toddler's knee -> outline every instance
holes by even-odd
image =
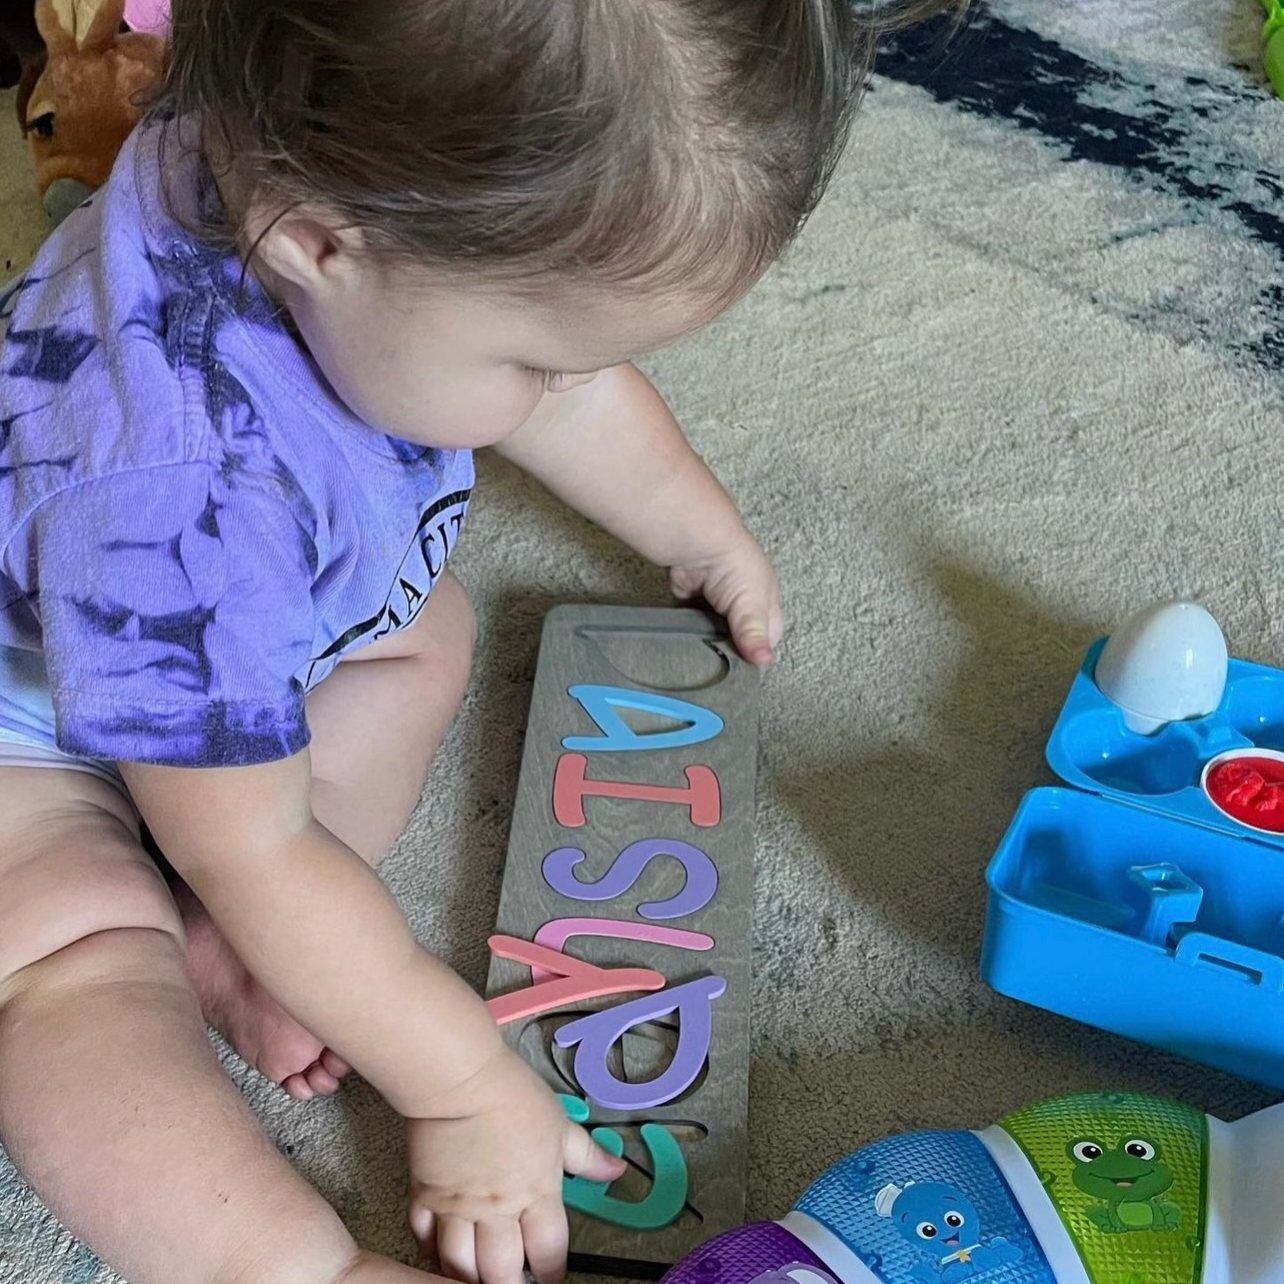
[[[444,572],[434,587],[430,599],[430,607],[435,608],[434,637],[429,658],[433,669],[435,683],[456,687],[461,698],[470,678],[478,627],[476,615],[470,599],[458,580],[448,572]]]
[[[61,828],[54,823],[42,840],[0,854],[0,1003],[30,980],[38,967],[88,940],[124,930],[170,933],[182,949],[182,924],[165,882],[128,830],[115,817],[81,817]]]
[[[440,578],[433,590],[434,594],[444,591],[447,600],[450,620],[449,635],[454,648],[466,667],[471,665],[472,654],[477,638],[478,627],[476,614],[468,594],[456,577],[447,571]]]

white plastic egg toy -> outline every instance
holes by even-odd
[[[1122,711],[1126,727],[1142,735],[1152,734],[1168,723],[1203,717],[1213,712],[1221,702],[1227,676],[1228,656],[1225,640],[1219,625],[1204,607],[1191,602],[1165,602],[1148,607],[1130,616],[1108,639],[1095,666],[1094,677],[1099,690]]]

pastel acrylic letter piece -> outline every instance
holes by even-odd
[[[686,1203],[689,1183],[687,1166],[678,1142],[666,1128],[656,1123],[645,1123],[640,1130],[641,1138],[648,1151],[652,1167],[652,1188],[641,1201],[624,1200],[609,1195],[608,1184],[578,1176],[563,1178],[563,1201],[569,1207],[611,1224],[639,1231],[658,1230],[672,1223],[681,1213]],[[592,1130],[591,1137],[604,1149],[617,1157],[623,1154],[623,1141],[614,1129],[601,1127]]]
[[[557,1097],[568,1119],[574,1122],[583,1124],[589,1119],[590,1113],[587,1102],[581,1097],[564,1093],[558,1093]]]
[[[577,700],[602,733],[598,736],[567,736],[561,742],[566,750],[586,753],[606,751],[625,752],[670,749],[698,744],[716,737],[723,729],[723,721],[718,715],[694,703],[659,693],[637,691],[619,687],[580,683],[570,687],[568,694]],[[686,725],[673,730],[645,733],[636,732],[617,714],[616,709],[628,709],[660,716]]]
[[[490,998],[487,1005],[496,1023],[501,1025],[573,1004],[582,1000],[616,993],[657,990],[665,985],[665,978],[657,971],[641,968],[601,968],[544,946],[506,935],[494,935],[488,941],[492,955],[544,969],[557,977],[512,993]]]
[[[711,1004],[727,987],[722,976],[703,977],[576,1020],[556,1031],[555,1042],[565,1049],[579,1044],[574,1059],[575,1079],[590,1101],[600,1106],[623,1111],[654,1108],[676,1098],[696,1080],[708,1054],[712,1030]],[[635,1026],[673,1013],[678,1013],[678,1040],[670,1064],[658,1077],[639,1083],[622,1082],[606,1068],[606,1061],[612,1045]]]
[[[553,809],[559,824],[568,828],[578,828],[587,824],[583,803],[585,796],[684,805],[690,809],[691,823],[699,827],[717,826],[721,815],[721,798],[718,778],[707,765],[691,765],[685,768],[686,787],[603,781],[591,781],[586,778],[587,759],[583,754],[566,752],[560,756],[555,771],[553,785]]]
[[[645,923],[614,919],[582,918],[557,918],[544,924],[535,935],[533,943],[560,951],[572,936],[589,936],[644,941],[692,951],[708,951],[716,945],[713,938],[703,933]],[[533,965],[531,971],[532,981],[537,983],[550,979],[553,974]]]
[[[587,902],[611,900],[629,890],[652,860],[665,855],[677,860],[687,873],[682,890],[664,901],[646,902],[637,907],[637,912],[647,919],[673,919],[696,912],[712,900],[718,888],[718,870],[705,852],[691,844],[675,839],[644,839],[633,843],[620,852],[608,870],[595,882],[582,882],[572,870],[586,858],[584,850],[568,847],[558,848],[547,855],[541,867],[545,881],[563,896]]]
[[[602,1221],[636,1230],[656,1230],[668,1225],[679,1216],[686,1202],[689,1185],[688,1169],[680,1147],[668,1129],[654,1123],[645,1123],[639,1131],[651,1161],[652,1190],[642,1201],[626,1201],[608,1195],[609,1183],[599,1182],[579,1176],[563,1178],[563,1200],[566,1205]],[[577,1123],[586,1124],[591,1111],[583,1098],[562,1093],[557,1096],[568,1118]],[[605,1151],[618,1158],[624,1154],[624,1142],[614,1129],[601,1127],[593,1130],[590,1135]]]

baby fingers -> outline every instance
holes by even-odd
[[[479,1284],[476,1236],[476,1225],[472,1221],[450,1215],[437,1215],[436,1220],[436,1243],[438,1262],[443,1273],[466,1284]]]
[[[532,1275],[541,1284],[560,1284],[567,1269],[568,1227],[566,1214],[560,1195],[537,1202],[521,1218],[521,1237],[524,1243],[526,1260]]]
[[[482,1284],[522,1284],[527,1251],[523,1243],[523,1229],[517,1221],[507,1217],[481,1221],[475,1224],[475,1263],[477,1275]],[[563,1252],[563,1271],[565,1259]]]

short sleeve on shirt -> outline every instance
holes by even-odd
[[[309,742],[300,674],[313,644],[314,545],[269,481],[243,477],[231,486],[216,467],[200,461],[114,474],[60,491],[34,511],[24,541],[41,624],[59,748],[75,755],[178,766],[250,765],[290,756]]]

